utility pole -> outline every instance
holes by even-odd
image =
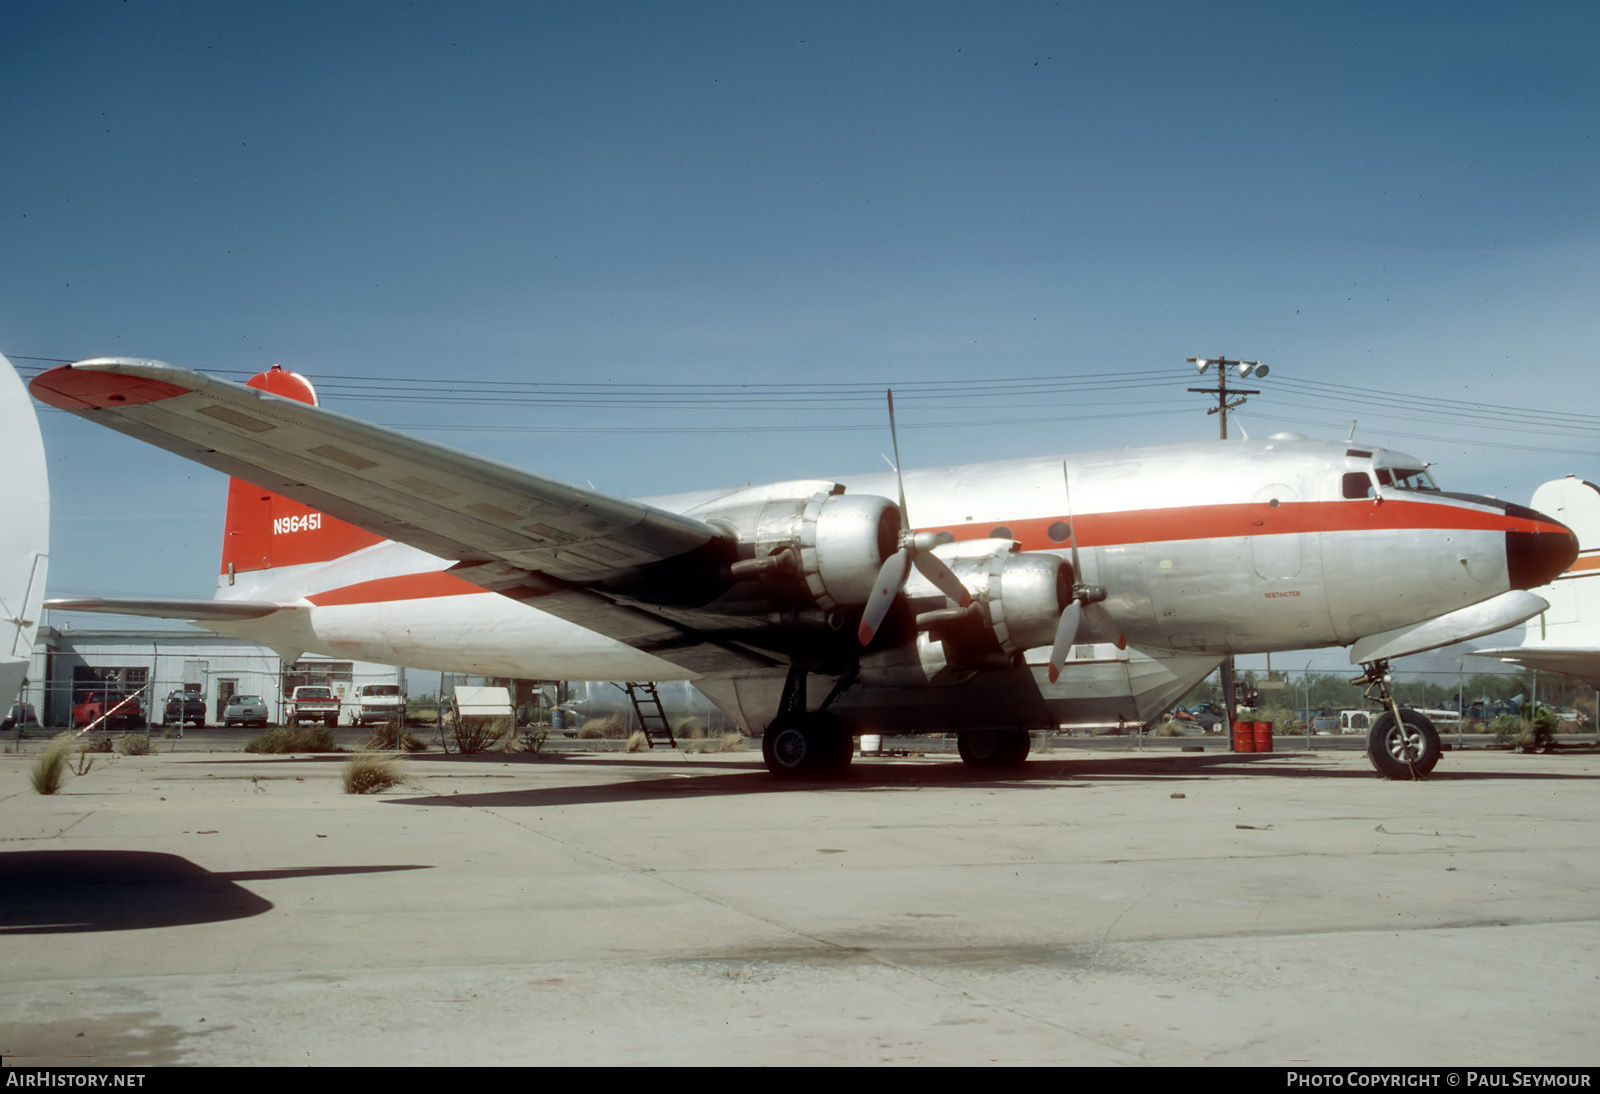
[[[1218,405],[1207,411],[1208,415],[1215,414],[1220,416],[1220,439],[1227,440],[1227,412],[1241,405],[1247,401],[1243,396],[1258,394],[1258,389],[1229,388],[1226,383],[1229,369],[1236,370],[1240,379],[1252,376],[1259,378],[1268,375],[1268,368],[1259,361],[1230,360],[1225,357],[1211,359],[1192,357],[1188,361],[1196,366],[1198,372],[1203,374],[1212,366],[1216,366],[1217,382],[1216,387],[1192,387],[1187,389],[1191,392],[1214,395]],[[1229,395],[1240,396],[1230,403]]]
[[[1214,395],[1218,404],[1206,413],[1219,415],[1220,439],[1227,440],[1227,413],[1247,401],[1244,396],[1260,393],[1257,389],[1228,388],[1227,381],[1229,369],[1236,370],[1240,380],[1250,376],[1265,377],[1269,369],[1258,361],[1231,360],[1221,356],[1214,359],[1192,357],[1187,359],[1203,375],[1214,365],[1216,369],[1217,383],[1215,387],[1190,387],[1190,392]],[[1230,738],[1237,715],[1237,689],[1234,658],[1230,654],[1220,665],[1220,675]],[[1229,395],[1238,397],[1229,402]]]

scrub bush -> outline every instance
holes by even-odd
[[[400,772],[398,758],[371,752],[359,752],[347,761],[343,769],[343,791],[348,794],[370,794],[381,793],[405,783],[406,779]]]
[[[250,753],[275,754],[303,752],[339,752],[334,743],[331,731],[325,726],[307,728],[280,728],[269,730],[247,743],[244,750]]]
[[[143,734],[127,734],[117,740],[114,747],[117,753],[129,756],[150,754],[152,750],[149,737]]]

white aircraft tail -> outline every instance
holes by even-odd
[[[1569,569],[1548,585],[1532,591],[1549,602],[1549,608],[1526,622],[1520,646],[1479,651],[1482,656],[1492,656],[1534,668],[1560,672],[1583,679],[1600,689],[1600,485],[1571,476],[1541,484],[1530,501],[1533,508],[1562,522],[1577,535],[1580,553]]]

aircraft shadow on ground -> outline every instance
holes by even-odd
[[[167,853],[112,850],[45,850],[0,852],[0,935],[103,932],[180,926],[245,918],[269,911],[274,905],[238,883],[245,881],[428,868],[423,866],[318,867],[213,873],[183,857]]]

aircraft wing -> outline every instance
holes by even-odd
[[[313,507],[367,531],[456,562],[455,575],[698,671],[772,666],[774,658],[738,646],[723,634],[701,629],[692,611],[666,615],[650,610],[640,590],[676,588],[706,570],[706,558],[727,544],[727,533],[695,518],[565,483],[310,405],[156,361],[105,357],[49,370],[34,378],[30,388],[39,400]],[[173,604],[150,602],[145,614]],[[179,617],[207,619],[204,611]]]

